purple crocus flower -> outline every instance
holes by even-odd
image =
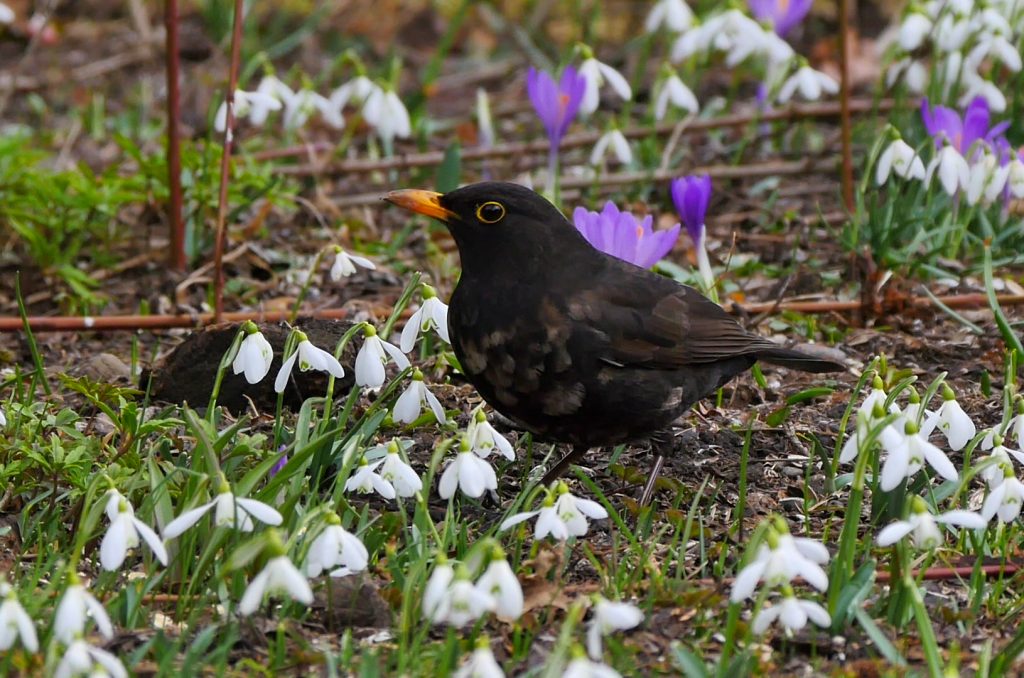
[[[527,89],[529,97],[546,130],[551,146],[557,148],[568,129],[580,106],[586,89],[586,80],[571,66],[567,66],[558,83],[546,72],[530,68],[527,77]]]
[[[921,105],[921,115],[927,133],[934,138],[937,148],[941,149],[945,140],[962,155],[966,154],[978,140],[997,146],[1009,126],[1009,122],[1005,121],[990,127],[990,112],[986,99],[977,97],[970,102],[962,117],[954,110],[943,106],[931,107],[928,98],[923,98]]]
[[[578,206],[573,213],[575,226],[588,242],[599,250],[623,260],[644,268],[650,268],[670,251],[677,239],[680,231],[680,225],[676,224],[670,229],[656,232],[652,230],[653,217],[648,215],[638,222],[636,216],[629,212],[622,211],[612,202],[608,200],[600,214]]]
[[[268,473],[268,478],[273,478],[276,474],[282,470],[289,460],[287,455],[283,455],[280,460],[272,466]],[[282,451],[286,448],[283,444],[278,451]]]
[[[713,287],[714,278],[707,253],[705,239],[705,219],[712,191],[712,180],[707,174],[698,176],[687,176],[675,179],[671,182],[670,191],[673,201],[694,244],[699,271],[706,288],[710,291]]]
[[[811,8],[814,0],[747,0],[753,15],[760,21],[769,22],[778,36],[783,37],[803,20]]]
[[[572,66],[567,66],[558,83],[546,72],[530,68],[527,77],[527,89],[528,95],[547,133],[549,140],[549,189],[557,204],[558,147],[580,107],[587,87],[587,81]]]

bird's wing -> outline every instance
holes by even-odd
[[[578,315],[603,340],[600,359],[612,364],[667,369],[713,362],[741,355],[754,354],[777,345],[748,332],[719,306],[692,288],[677,284],[661,276],[630,267],[626,276],[615,275],[615,287],[600,285],[583,291],[576,296],[570,308],[570,315]]]

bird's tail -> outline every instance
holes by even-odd
[[[780,347],[772,347],[759,350],[753,355],[758,359],[775,365],[812,373],[824,373],[844,371],[848,368],[837,362],[812,356],[797,350]]]

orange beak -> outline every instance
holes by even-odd
[[[414,189],[406,189],[389,192],[383,199],[395,205],[416,213],[432,217],[446,223],[458,216],[454,213],[441,205],[440,200],[443,194],[431,191]]]

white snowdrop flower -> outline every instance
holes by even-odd
[[[958,101],[960,105],[965,107],[974,99],[978,97],[985,99],[991,111],[995,113],[1001,113],[1006,111],[1008,104],[1005,94],[996,84],[976,74],[972,70],[964,69],[962,81],[963,93]]]
[[[283,100],[284,108],[283,123],[286,129],[293,130],[303,127],[314,113],[327,111],[327,117],[335,122],[335,117],[331,112],[330,102],[323,96],[311,90],[301,89],[289,97]]]
[[[1020,54],[1014,46],[1003,34],[990,33],[986,35],[979,36],[977,43],[968,54],[966,61],[975,64],[981,64],[985,58],[992,57],[996,59],[1009,71],[1018,72],[1024,65]]]
[[[35,626],[31,618],[20,603],[13,588],[4,581],[0,580],[0,596],[4,597],[0,607],[0,651],[7,651],[11,649],[16,641],[20,638],[22,646],[30,653],[37,653],[39,646]]]
[[[326,526],[312,542],[306,557],[306,574],[310,577],[317,577],[324,571],[328,571],[334,578],[365,570],[368,563],[368,552],[360,539],[342,527],[340,518],[332,511],[326,515]]]
[[[587,650],[591,658],[599,661],[603,654],[602,641],[604,637],[616,631],[628,630],[637,627],[643,620],[644,616],[642,611],[636,606],[630,603],[610,601],[602,596],[596,595],[594,599],[593,616],[587,628],[586,637]]]
[[[145,541],[161,564],[167,566],[168,554],[162,541],[155,531],[135,516],[133,508],[129,501],[115,489],[110,489],[105,511],[110,521],[110,525],[101,543],[100,552],[102,567],[108,571],[114,571],[120,568],[126,558],[129,551],[137,547],[141,541]]]
[[[797,577],[801,577],[808,583],[822,592],[828,589],[828,577],[820,565],[829,561],[829,553],[821,543],[807,538],[793,538],[782,520],[777,519],[774,526],[767,531],[766,543],[759,544],[754,560],[741,570],[735,578],[730,598],[735,603],[752,596],[759,582],[765,582],[770,588],[790,583]]]
[[[380,138],[386,143],[390,143],[395,137],[406,138],[411,136],[411,124],[408,111],[400,99],[394,91],[378,88],[370,93],[362,110],[364,119],[372,126]]]
[[[590,165],[600,165],[610,148],[613,154],[620,164],[628,165],[632,162],[633,156],[627,139],[619,129],[613,128],[602,135],[598,140],[594,147],[590,156]]]
[[[490,647],[490,641],[482,636],[477,639],[476,647],[467,660],[462,663],[456,671],[452,674],[452,678],[505,678],[505,674],[495,659]]]
[[[91,616],[99,632],[105,639],[110,640],[114,637],[113,625],[102,604],[80,584],[76,575],[68,574],[69,585],[66,589],[56,610],[53,626],[54,638],[68,646],[77,638],[84,635],[88,618]]]
[[[464,567],[460,566],[458,572],[442,570],[439,575],[437,569],[428,584],[424,596],[424,612],[427,619],[436,624],[446,624],[457,627],[461,627],[480,618],[484,613],[494,610],[496,602],[492,595],[476,586],[471,582]],[[441,563],[438,568],[452,568]],[[442,588],[445,578],[448,583]]]
[[[924,92],[929,80],[929,70],[920,60],[905,58],[896,61],[891,64],[886,72],[886,87],[891,87],[901,80],[911,92],[920,94]]]
[[[1024,198],[1024,162],[1015,152],[1008,166],[1007,184],[1010,194],[1015,198]]]
[[[854,431],[845,441],[839,457],[840,463],[848,463],[854,460],[864,448],[867,439],[876,424],[865,414],[857,412]],[[876,437],[875,444],[880,444],[886,448],[897,445],[902,440],[902,436],[897,428],[892,423],[883,427]]]
[[[279,103],[278,107],[272,110],[279,110],[284,104],[295,96],[295,92],[285,83],[273,75],[268,75],[262,78],[257,88],[256,92],[264,96],[268,96],[278,101]],[[261,126],[266,121],[271,109],[252,107],[249,113],[249,118],[252,125]]]
[[[365,323],[363,328],[364,340],[355,360],[355,381],[357,385],[373,389],[382,387],[386,379],[386,372],[384,366],[390,357],[400,371],[409,367],[410,363],[402,351],[391,343],[381,339],[372,325]]]
[[[809,620],[821,627],[828,628],[831,624],[831,618],[827,611],[819,604],[813,601],[797,599],[791,587],[785,586],[781,601],[776,600],[771,607],[761,609],[752,620],[751,627],[752,632],[759,635],[765,632],[773,622],[778,621],[786,631],[800,631]]]
[[[370,96],[374,92],[381,88],[364,75],[357,75],[356,77],[340,86],[329,95],[328,100],[331,107],[340,112],[348,103],[363,104]]]
[[[565,524],[570,536],[580,537],[586,534],[589,528],[588,519],[597,520],[606,519],[608,514],[605,508],[598,503],[588,499],[577,497],[570,493],[567,484],[560,482],[558,486],[558,496],[555,503],[555,510],[558,516]]]
[[[569,529],[566,523],[559,515],[556,509],[554,492],[549,490],[546,494],[541,509],[514,514],[502,522],[498,531],[503,531],[513,526],[531,519],[537,517],[534,534],[534,539],[539,541],[549,535],[560,541],[566,541],[570,535]]]
[[[953,392],[948,386],[944,384],[943,393],[943,402],[937,411],[938,417],[938,427],[945,435],[952,450],[957,451],[963,449],[966,445],[977,433],[976,426],[957,401]]]
[[[252,124],[259,126],[267,119],[270,111],[276,111],[282,108],[282,102],[273,95],[260,91],[248,92],[240,89],[235,91],[234,102],[234,114],[235,120],[248,116]],[[227,125],[227,101],[223,101],[218,108],[215,116],[214,127],[218,133],[225,133]]]
[[[331,280],[337,282],[343,278],[347,278],[356,273],[356,266],[371,270],[375,270],[375,264],[370,260],[364,257],[347,253],[342,247],[335,245],[334,250],[336,255],[329,274]]]
[[[515,461],[515,454],[514,449],[507,439],[490,424],[482,407],[478,407],[474,412],[467,430],[467,436],[473,451],[482,458],[487,458],[492,452],[496,452],[510,461]]]
[[[422,481],[410,465],[403,459],[400,446],[397,441],[391,440],[387,447],[387,452],[379,472],[381,477],[386,481],[391,483],[395,489],[397,496],[404,497],[411,497],[422,490]]]
[[[670,103],[674,106],[692,113],[698,112],[699,106],[696,98],[692,92],[673,71],[662,83],[655,100],[654,116],[656,120],[662,120],[666,114]]]
[[[592,661],[585,656],[581,656],[573,659],[562,674],[562,678],[621,678],[621,674],[614,669],[600,662]]]
[[[798,91],[805,100],[812,101],[819,100],[823,94],[836,94],[839,90],[839,84],[829,76],[804,64],[799,69],[783,83],[777,96],[777,102],[786,104]]]
[[[1002,483],[1005,477],[1004,468],[1013,469],[1011,457],[1024,465],[1024,452],[1010,449],[1004,446],[1003,438],[996,433],[992,437],[992,445],[990,453],[983,459],[978,462],[978,466],[985,465],[978,474],[986,483],[990,489],[995,487]]]
[[[994,516],[998,515],[1000,521],[1007,524],[1017,518],[1021,511],[1022,501],[1024,501],[1024,485],[1015,476],[1012,469],[1007,463],[1001,466],[1003,474],[1003,481],[990,489],[989,495],[985,500],[982,507],[981,515],[987,523]]]
[[[966,160],[953,146],[945,145],[928,165],[924,181],[926,185],[930,185],[933,177],[937,171],[941,185],[948,195],[953,196],[960,190],[968,187],[970,175],[970,169]]]
[[[362,493],[376,492],[386,499],[395,499],[396,491],[392,483],[382,477],[377,471],[378,467],[382,466],[385,460],[381,459],[369,465],[365,458],[361,458],[359,467],[356,471],[345,483],[345,491],[351,491],[355,490]]]
[[[578,70],[578,74],[585,79],[586,85],[579,109],[580,113],[585,116],[591,114],[598,109],[599,102],[599,91],[601,86],[606,83],[612,88],[621,99],[627,101],[632,98],[632,91],[628,82],[617,70],[593,57],[588,48],[584,51],[591,55],[583,61]]]
[[[120,660],[112,654],[102,649],[88,644],[85,640],[75,639],[69,643],[53,674],[53,678],[72,678],[78,676],[87,676],[91,678],[128,678],[128,674]]]
[[[448,325],[448,306],[438,298],[435,290],[428,285],[422,285],[421,290],[422,300],[420,308],[412,314],[401,333],[399,346],[404,353],[412,351],[419,334],[434,329],[442,340],[450,344]]]
[[[922,498],[916,496],[911,499],[911,512],[907,520],[897,520],[881,530],[875,540],[879,546],[888,546],[911,534],[913,544],[916,548],[930,550],[938,547],[943,540],[938,524],[947,524],[972,529],[983,529],[988,521],[977,513],[964,510],[953,510],[934,516],[930,508]]]
[[[457,489],[461,489],[463,493],[472,498],[478,498],[487,490],[497,490],[497,480],[495,472],[489,463],[472,452],[467,439],[463,438],[460,444],[460,449],[454,460],[449,462],[441,477],[438,489],[441,498],[446,499],[452,497]]]
[[[261,381],[268,373],[273,359],[273,348],[251,320],[245,322],[241,328],[246,334],[232,363],[233,374],[243,373],[248,384],[255,384]]]
[[[305,333],[295,330],[295,335],[298,341],[297,348],[283,363],[276,377],[274,391],[281,394],[285,389],[292,371],[297,361],[300,371],[316,370],[326,372],[338,379],[344,376],[344,369],[333,354],[315,346],[309,341]]]
[[[674,32],[682,32],[691,26],[694,16],[692,11],[684,0],[656,0],[645,21],[645,32],[654,33],[662,27]]]
[[[795,53],[791,45],[785,40],[772,31],[766,31],[763,36],[763,43],[759,50],[764,54],[768,61],[770,66],[777,67],[787,64],[794,58]]]
[[[919,48],[932,31],[933,25],[931,19],[923,13],[916,11],[911,11],[904,18],[900,26],[898,37],[899,44],[902,49],[907,52],[911,52]]]
[[[477,588],[491,596],[495,602],[493,609],[498,618],[508,622],[516,620],[522,615],[524,608],[524,596],[521,585],[510,565],[506,560],[504,551],[499,547],[495,547],[490,564],[476,582]]]
[[[923,180],[925,176],[925,167],[922,160],[911,146],[901,139],[896,138],[883,152],[879,158],[876,171],[876,183],[880,186],[886,183],[891,172],[905,179],[916,179]]]
[[[946,53],[961,50],[971,33],[971,27],[970,22],[953,12],[946,12],[939,20],[932,34],[937,48],[941,52]]]
[[[871,389],[861,405],[858,409],[858,413],[866,416],[870,419],[876,417],[876,412],[884,412],[885,403],[888,398],[888,394],[884,391],[884,385],[880,377],[875,375],[872,381],[872,385]],[[893,402],[889,408],[889,413],[898,413],[899,409]]]
[[[906,421],[903,436],[893,440],[892,444],[886,445],[887,456],[883,464],[880,476],[880,488],[885,491],[890,491],[896,488],[903,480],[912,476],[924,466],[926,462],[942,477],[948,480],[958,480],[959,477],[955,467],[945,454],[939,448],[922,437],[916,425]]]
[[[292,563],[284,552],[283,546],[279,541],[271,546],[276,554],[268,560],[262,571],[250,582],[238,604],[238,613],[243,616],[252,615],[260,606],[266,596],[286,597],[307,606],[312,604],[314,598],[312,590],[306,578]]]
[[[450,587],[454,579],[455,572],[452,566],[448,564],[447,560],[443,555],[439,555],[433,571],[425,587],[422,602],[422,610],[424,618],[435,623],[441,623],[439,611],[441,612]]]
[[[1007,426],[1008,436],[1012,436],[1016,442],[1018,447],[1024,448],[1024,399],[1017,398],[1017,414],[1011,418]]]
[[[258,500],[234,495],[226,481],[222,479],[216,498],[210,502],[185,512],[173,520],[166,527],[163,534],[165,540],[177,537],[196,524],[210,509],[215,507],[213,523],[215,527],[232,527],[244,532],[251,532],[255,529],[253,519],[268,525],[277,526],[283,522],[283,517],[276,509]]]
[[[697,54],[702,54],[710,50],[713,33],[708,30],[708,25],[704,24],[689,29],[682,33],[674,42],[670,55],[670,60],[675,63],[685,60]]]
[[[442,424],[446,422],[445,410],[437,398],[426,386],[422,373],[418,368],[412,372],[410,384],[397,400],[394,406],[392,415],[395,422],[410,424],[418,419],[424,405],[428,406],[438,423]]]
[[[0,24],[11,24],[16,20],[16,16],[13,10],[4,3],[0,3]]]

